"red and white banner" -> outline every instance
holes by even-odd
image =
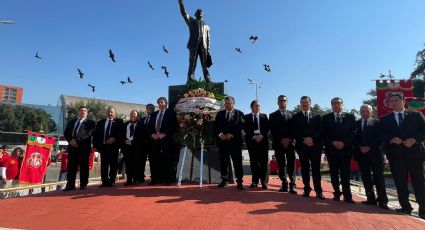
[[[49,162],[50,155],[50,151],[56,139],[55,137],[51,137],[47,136],[41,137],[39,133],[28,132],[28,139],[26,149],[26,153],[23,160],[19,180],[20,183],[29,183],[34,184],[43,182],[43,178],[46,172]]]

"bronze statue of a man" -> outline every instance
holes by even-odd
[[[179,0],[180,10],[183,17],[185,21],[189,28],[190,35],[189,40],[187,46],[190,52],[189,64],[188,75],[188,82],[195,79],[194,75],[196,67],[198,54],[200,58],[203,71],[204,78],[206,82],[211,82],[211,80],[208,69],[212,64],[210,53],[210,31],[209,27],[203,20],[203,11],[199,8],[195,13],[195,18],[188,15],[185,9],[184,5],[183,0]]]

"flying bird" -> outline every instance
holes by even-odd
[[[164,70],[164,74],[165,74],[167,78],[169,78],[169,74],[170,74],[168,71],[166,66],[163,66],[160,68]]]
[[[85,74],[86,73],[84,73],[78,68],[77,67],[77,71],[80,77],[80,79],[84,79],[83,78]]]
[[[166,48],[164,44],[163,46],[163,51],[168,54],[168,50]]]
[[[129,84],[133,83],[133,80],[132,82],[130,77],[127,77],[127,83],[131,83]]]
[[[119,82],[123,85],[126,84],[126,81],[121,81]]]
[[[38,50],[35,55],[35,58],[40,59],[41,59],[43,58],[38,55],[39,54]]]
[[[258,37],[255,35],[251,35],[249,39],[250,41],[251,39],[253,44],[254,43],[258,40]]]
[[[235,48],[235,49],[237,52],[242,53],[241,48]]]
[[[90,88],[91,86],[92,92],[95,92],[95,88],[96,86],[89,84],[88,85]]]
[[[113,53],[111,49],[109,49],[109,57],[111,58],[112,62],[116,62],[114,53]]]
[[[268,64],[264,64],[264,70],[268,72],[271,72],[270,66]]]
[[[150,68],[152,70],[156,70],[154,68],[148,60],[149,69]]]
[[[381,78],[385,78],[387,76],[381,73],[379,77]]]
[[[224,80],[225,83],[228,83],[228,80]]]

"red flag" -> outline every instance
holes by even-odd
[[[43,178],[46,172],[49,162],[50,155],[50,151],[56,138],[54,137],[49,137],[46,135],[43,139],[39,133],[35,133],[29,132],[28,137],[26,152],[22,163],[20,175],[19,180],[20,183],[43,183]]]
[[[376,83],[377,102],[378,112],[378,117],[380,118],[384,116],[392,111],[389,107],[389,98],[394,92],[400,93],[406,97],[412,97],[413,95],[413,81],[411,80],[398,80],[400,81],[393,80],[387,81],[389,80],[382,80],[384,81],[377,80]]]

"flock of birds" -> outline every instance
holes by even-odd
[[[115,64],[116,60],[114,52],[110,48],[108,52],[110,60]],[[126,80],[122,80],[120,81],[121,85],[130,84],[134,83],[130,76],[128,76]],[[161,66],[162,71],[163,69],[163,73],[168,79],[170,76],[170,72],[169,72],[167,67],[165,66]],[[77,73],[80,79],[82,79],[85,77],[85,73],[79,68],[77,68]],[[252,45],[253,44],[258,40],[258,36],[254,35],[250,35],[249,40],[252,41]],[[265,71],[270,72],[271,72],[271,70],[270,65],[266,64],[263,64],[264,68]],[[93,94],[96,90],[96,86],[92,84],[88,84],[88,87],[90,87]],[[152,65],[150,61],[148,61],[148,67],[153,71],[155,71],[155,67]],[[165,54],[169,53],[168,49],[163,44],[162,49]],[[38,50],[34,57],[37,59],[43,59],[39,54]],[[242,52],[241,48],[235,48],[235,49],[238,53],[242,53]],[[229,80],[224,80],[225,83],[229,82],[227,81]]]

